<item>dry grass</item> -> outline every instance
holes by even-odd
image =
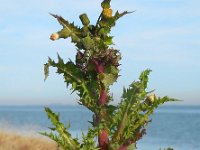
[[[0,150],[61,150],[55,142],[47,138],[40,135],[35,135],[19,133],[16,132],[0,131]]]

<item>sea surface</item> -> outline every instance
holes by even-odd
[[[200,106],[163,106],[156,110],[152,118],[152,122],[148,124],[147,130],[147,134],[137,143],[138,150],[156,150],[163,149],[167,147],[171,147],[175,150],[200,150]],[[13,130],[18,130],[22,132],[34,132],[47,131],[51,124],[47,117],[43,106],[0,106],[0,129]],[[81,131],[86,131],[90,125],[87,121],[91,121],[92,114],[84,108],[80,106],[49,106],[55,111],[60,113],[61,121],[66,124],[70,121],[71,126],[70,130],[72,135],[76,136],[76,133],[80,135]]]

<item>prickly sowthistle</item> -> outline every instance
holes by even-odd
[[[123,90],[123,94],[121,98],[121,102],[116,106],[109,104],[113,100],[109,90],[110,86],[115,82],[119,76],[119,62],[121,59],[121,55],[118,50],[115,49],[109,46],[113,44],[113,38],[110,34],[111,28],[114,27],[117,20],[125,15],[132,13],[127,11],[120,13],[117,11],[114,15],[110,5],[111,0],[105,0],[101,3],[102,11],[95,25],[91,25],[87,14],[81,14],[79,17],[83,25],[81,28],[76,26],[64,19],[60,16],[52,14],[64,28],[56,33],[52,34],[50,38],[54,40],[61,38],[70,38],[77,48],[77,50],[75,62],[72,61],[64,62],[62,58],[58,55],[58,63],[49,58],[48,62],[44,66],[45,80],[49,74],[49,67],[57,67],[57,74],[62,74],[68,87],[70,85],[72,91],[77,93],[80,98],[79,100],[79,104],[84,106],[94,113],[93,118],[92,127],[88,129],[87,135],[82,134],[82,141],[72,137],[68,130],[70,126],[66,126],[59,121],[59,116],[53,112],[50,108],[45,108],[46,111],[54,127],[51,129],[59,134],[47,133],[42,133],[55,141],[65,150],[131,150],[136,149],[136,143],[146,132],[145,128],[150,121],[149,117],[157,107],[165,102],[175,100],[167,97],[158,98],[151,92],[146,91],[150,70],[146,70],[141,73],[138,81],[135,81],[130,84],[129,88]],[[96,137],[98,137],[98,142],[96,141]]]

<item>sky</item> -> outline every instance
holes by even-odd
[[[127,10],[131,11],[136,10],[135,12],[120,19],[111,33],[114,37],[114,43],[113,47],[120,50],[122,57],[120,69],[121,70],[119,79],[111,88],[115,103],[119,102],[122,92],[123,87],[128,87],[131,82],[138,79],[139,74],[144,70],[148,68],[153,70],[149,78],[148,90],[154,90],[158,96],[168,96],[182,100],[182,102],[175,102],[174,105],[200,105],[200,80],[199,76],[200,72],[200,0],[112,0],[112,7],[115,12],[117,10],[122,11]],[[61,39],[57,41],[52,41],[48,38],[52,33],[59,31],[62,27],[49,13],[59,14],[69,21],[81,26],[79,15],[83,13],[87,13],[92,23],[95,23],[101,11],[100,4],[102,0],[75,0],[71,1],[67,0],[27,0],[19,0],[15,1],[11,0],[1,0],[0,11],[0,105],[36,105],[59,104],[69,104],[67,105],[77,104],[78,97],[67,89],[62,76],[55,73],[56,69],[50,69],[50,77],[44,82],[43,66],[50,57],[56,60],[57,52],[66,60],[70,59],[74,60],[76,49],[69,39]]]

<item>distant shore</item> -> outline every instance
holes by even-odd
[[[43,136],[36,133],[35,134],[31,133],[22,133],[15,131],[11,131],[0,129],[0,150],[61,150],[61,148],[59,148],[57,143],[51,140],[46,137]]]

